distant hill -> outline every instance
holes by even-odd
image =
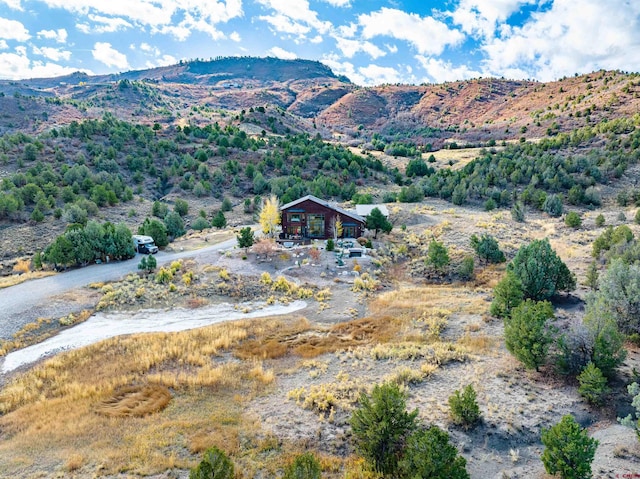
[[[452,141],[466,144],[540,137],[574,129],[592,122],[632,115],[640,110],[640,80],[637,75],[613,71],[601,71],[546,83],[497,79],[483,79],[424,85],[391,85],[363,88],[336,74],[328,67],[316,61],[269,58],[234,57],[184,62],[171,66],[107,75],[91,76],[81,73],[55,78],[0,82],[0,133],[17,130],[41,131],[77,120],[101,117],[106,111],[128,121],[171,126],[187,122],[204,123],[218,120],[228,113],[234,115],[259,107],[276,109],[287,116],[266,122],[269,116],[247,115],[237,119],[253,122],[259,129],[275,132],[279,130],[304,131],[356,145],[369,144],[376,134],[388,140],[402,139],[437,149]]]

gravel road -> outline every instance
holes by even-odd
[[[101,282],[117,280],[130,273],[137,272],[141,256],[139,254],[134,258],[126,261],[92,265],[78,269],[35,280],[25,282],[8,288],[0,289],[0,339],[9,339],[26,324],[34,321],[39,317],[50,317],[55,316],[58,309],[54,304],[60,304],[60,295],[95,282]],[[159,266],[181,258],[192,257],[204,262],[219,257],[217,251],[229,249],[237,244],[237,240],[233,238],[226,241],[210,246],[196,250],[168,253],[160,252],[155,255]]]

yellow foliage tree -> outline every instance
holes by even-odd
[[[274,195],[272,195],[265,200],[260,212],[259,219],[263,234],[264,234],[268,237],[274,237],[278,226],[281,222],[280,205],[278,198]]]
[[[343,226],[341,221],[339,217],[337,217],[337,216],[333,218],[332,223],[332,228],[335,241],[336,240],[341,237],[342,237],[343,231]]]

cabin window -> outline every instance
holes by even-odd
[[[293,214],[289,214],[289,223],[300,223],[301,221],[301,214],[297,213],[291,213]]]
[[[310,237],[316,237],[321,238],[325,236],[325,219],[324,214],[309,214],[308,217],[308,229]]]

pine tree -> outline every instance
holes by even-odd
[[[547,325],[548,321],[554,317],[553,308],[549,302],[538,302],[527,300],[511,311],[511,317],[504,320],[505,326],[504,331],[506,347],[510,352],[528,368],[537,370],[545,362],[552,337]]]
[[[559,423],[549,429],[542,430],[541,439],[545,449],[541,458],[547,473],[554,475],[559,474],[562,479],[586,479],[591,477],[591,466],[599,441],[588,437],[587,431],[580,426],[571,415],[565,415]]]

